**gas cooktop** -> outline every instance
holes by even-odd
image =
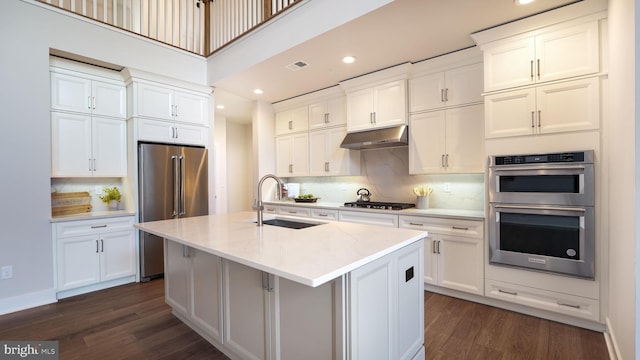
[[[344,207],[366,208],[373,209],[396,210],[400,210],[415,207],[415,204],[407,203],[378,202],[348,202],[344,203]]]

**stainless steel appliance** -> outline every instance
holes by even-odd
[[[415,207],[415,204],[407,203],[380,202],[375,202],[367,201],[369,202],[361,201],[354,202],[348,202],[344,203],[344,207],[351,207],[372,209],[395,210],[400,210]]]
[[[595,219],[594,152],[590,150],[547,154],[491,156],[489,166],[489,195],[490,207],[489,222],[490,264],[508,265],[593,279],[595,273]]]
[[[207,150],[203,148],[149,143],[140,143],[138,147],[139,171],[139,220],[143,222],[204,215],[208,215],[208,181]],[[141,279],[145,281],[163,275],[163,238],[140,231],[140,255]]]

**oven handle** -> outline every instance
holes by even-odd
[[[507,166],[493,167],[494,171],[498,172],[499,171],[509,171],[532,170],[585,170],[585,165],[562,166],[546,165],[544,166]]]
[[[530,206],[508,205],[493,205],[497,209],[514,209],[537,210],[545,210],[566,211],[586,213],[586,209],[578,207],[571,207],[549,206],[534,206],[536,207]]]

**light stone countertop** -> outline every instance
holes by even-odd
[[[256,218],[255,212],[238,212],[238,213],[203,216],[134,224],[139,229],[211,254],[312,287],[317,287],[368,263],[414,242],[421,240],[428,235],[425,231],[392,228],[343,222],[323,221],[321,225],[300,229],[291,229],[268,225],[258,227],[254,222]],[[271,219],[275,217],[300,221],[300,218],[264,214],[264,220]]]
[[[264,201],[265,205],[269,204],[279,206],[291,206],[317,208],[347,211],[360,211],[380,213],[385,213],[399,215],[410,215],[436,217],[449,218],[467,220],[484,220],[485,216],[482,210],[443,209],[437,208],[422,209],[412,208],[401,210],[391,210],[373,209],[349,207],[345,207],[343,203],[318,202],[314,203],[297,203],[292,200],[276,200],[274,201]]]

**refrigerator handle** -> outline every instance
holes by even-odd
[[[185,165],[184,167],[185,161],[184,156],[179,156],[178,160],[179,162],[179,172],[180,176],[179,183],[179,191],[180,191],[179,195],[180,203],[179,201],[178,216],[182,216],[186,215],[185,190],[185,184],[186,180],[185,175]]]
[[[178,188],[179,184],[178,179],[178,157],[174,155],[175,156],[171,156],[172,164],[172,169],[173,191],[173,198],[172,211],[171,216],[174,217],[178,215],[178,194],[179,196]]]

